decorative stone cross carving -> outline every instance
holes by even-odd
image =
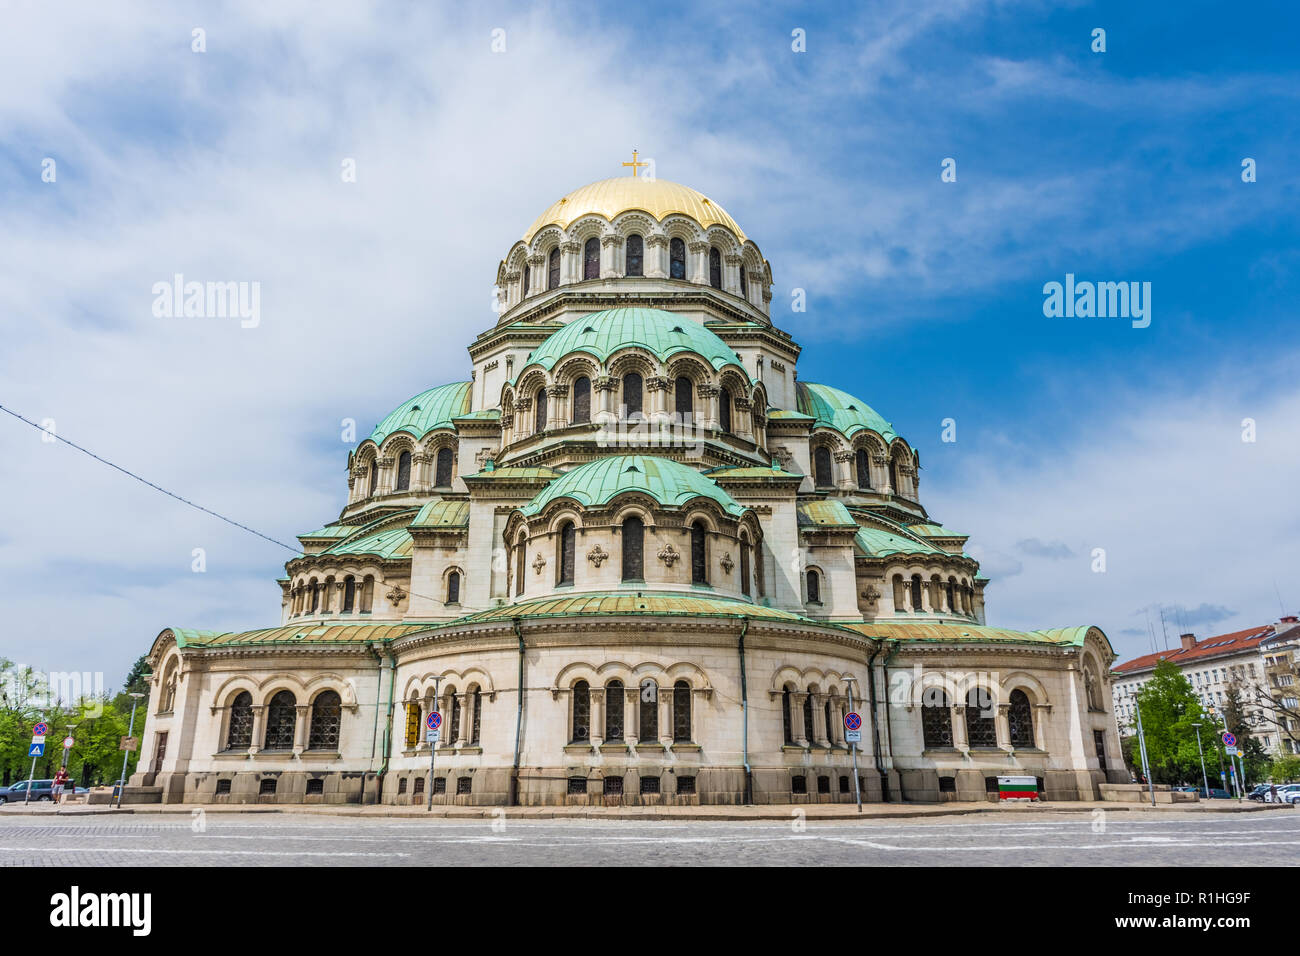
[[[540,575],[547,562],[544,556],[539,552],[538,552],[532,565],[538,575]]]
[[[596,544],[587,556],[589,561],[593,562],[598,569],[604,561],[609,557],[609,554],[602,549],[600,544]]]
[[[676,561],[680,558],[680,554],[669,542],[665,547],[658,552],[658,558],[664,562],[667,567],[671,568]]]
[[[861,595],[869,604],[874,604],[879,601],[880,597],[882,596],[880,591],[872,585],[868,585]]]
[[[720,560],[720,565],[725,574],[729,575],[734,567],[734,563],[728,551],[728,553],[723,554]]]
[[[394,585],[387,593],[386,597],[389,602],[395,606],[401,603],[406,598],[406,591],[399,585]]]

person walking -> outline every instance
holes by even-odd
[[[1274,802],[1274,803],[1278,801],[1278,796],[1276,784],[1272,784],[1270,787],[1270,798],[1269,802]]]
[[[52,793],[52,800],[54,804],[60,803],[66,784],[70,778],[65,768],[61,767],[53,780]]]

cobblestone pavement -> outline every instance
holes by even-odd
[[[875,865],[937,865],[1284,866],[1300,864],[1300,814],[1275,813],[1164,818],[1098,811],[1091,814],[1045,814],[1014,821],[981,817],[946,817],[929,820],[809,822],[801,830],[792,823],[581,821],[482,821],[334,818],[301,814],[243,815],[207,813],[197,817],[137,813],[128,818],[16,816],[0,819],[0,864],[11,866],[106,866],[553,865]]]

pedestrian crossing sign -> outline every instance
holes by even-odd
[[[28,756],[33,757],[38,757],[43,756],[45,745],[44,743],[34,743],[31,744]]]

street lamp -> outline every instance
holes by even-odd
[[[857,742],[850,744],[853,760],[854,785],[858,812],[862,813],[862,806],[857,758]],[[849,712],[854,712],[853,695],[853,685],[856,680],[855,676],[844,677],[847,687]]]
[[[121,808],[126,768],[129,757],[130,750],[124,750],[122,769],[118,787],[118,801],[117,805],[119,809]],[[128,733],[128,738],[133,737],[133,726],[139,699],[143,698],[145,695],[139,692],[132,692],[128,695],[133,698],[133,706]]]
[[[1206,771],[1203,750],[1199,730],[1201,722],[1193,722],[1193,725],[1196,730],[1196,734],[1198,745],[1198,751],[1202,767],[1206,799],[1209,799],[1208,777]]]

